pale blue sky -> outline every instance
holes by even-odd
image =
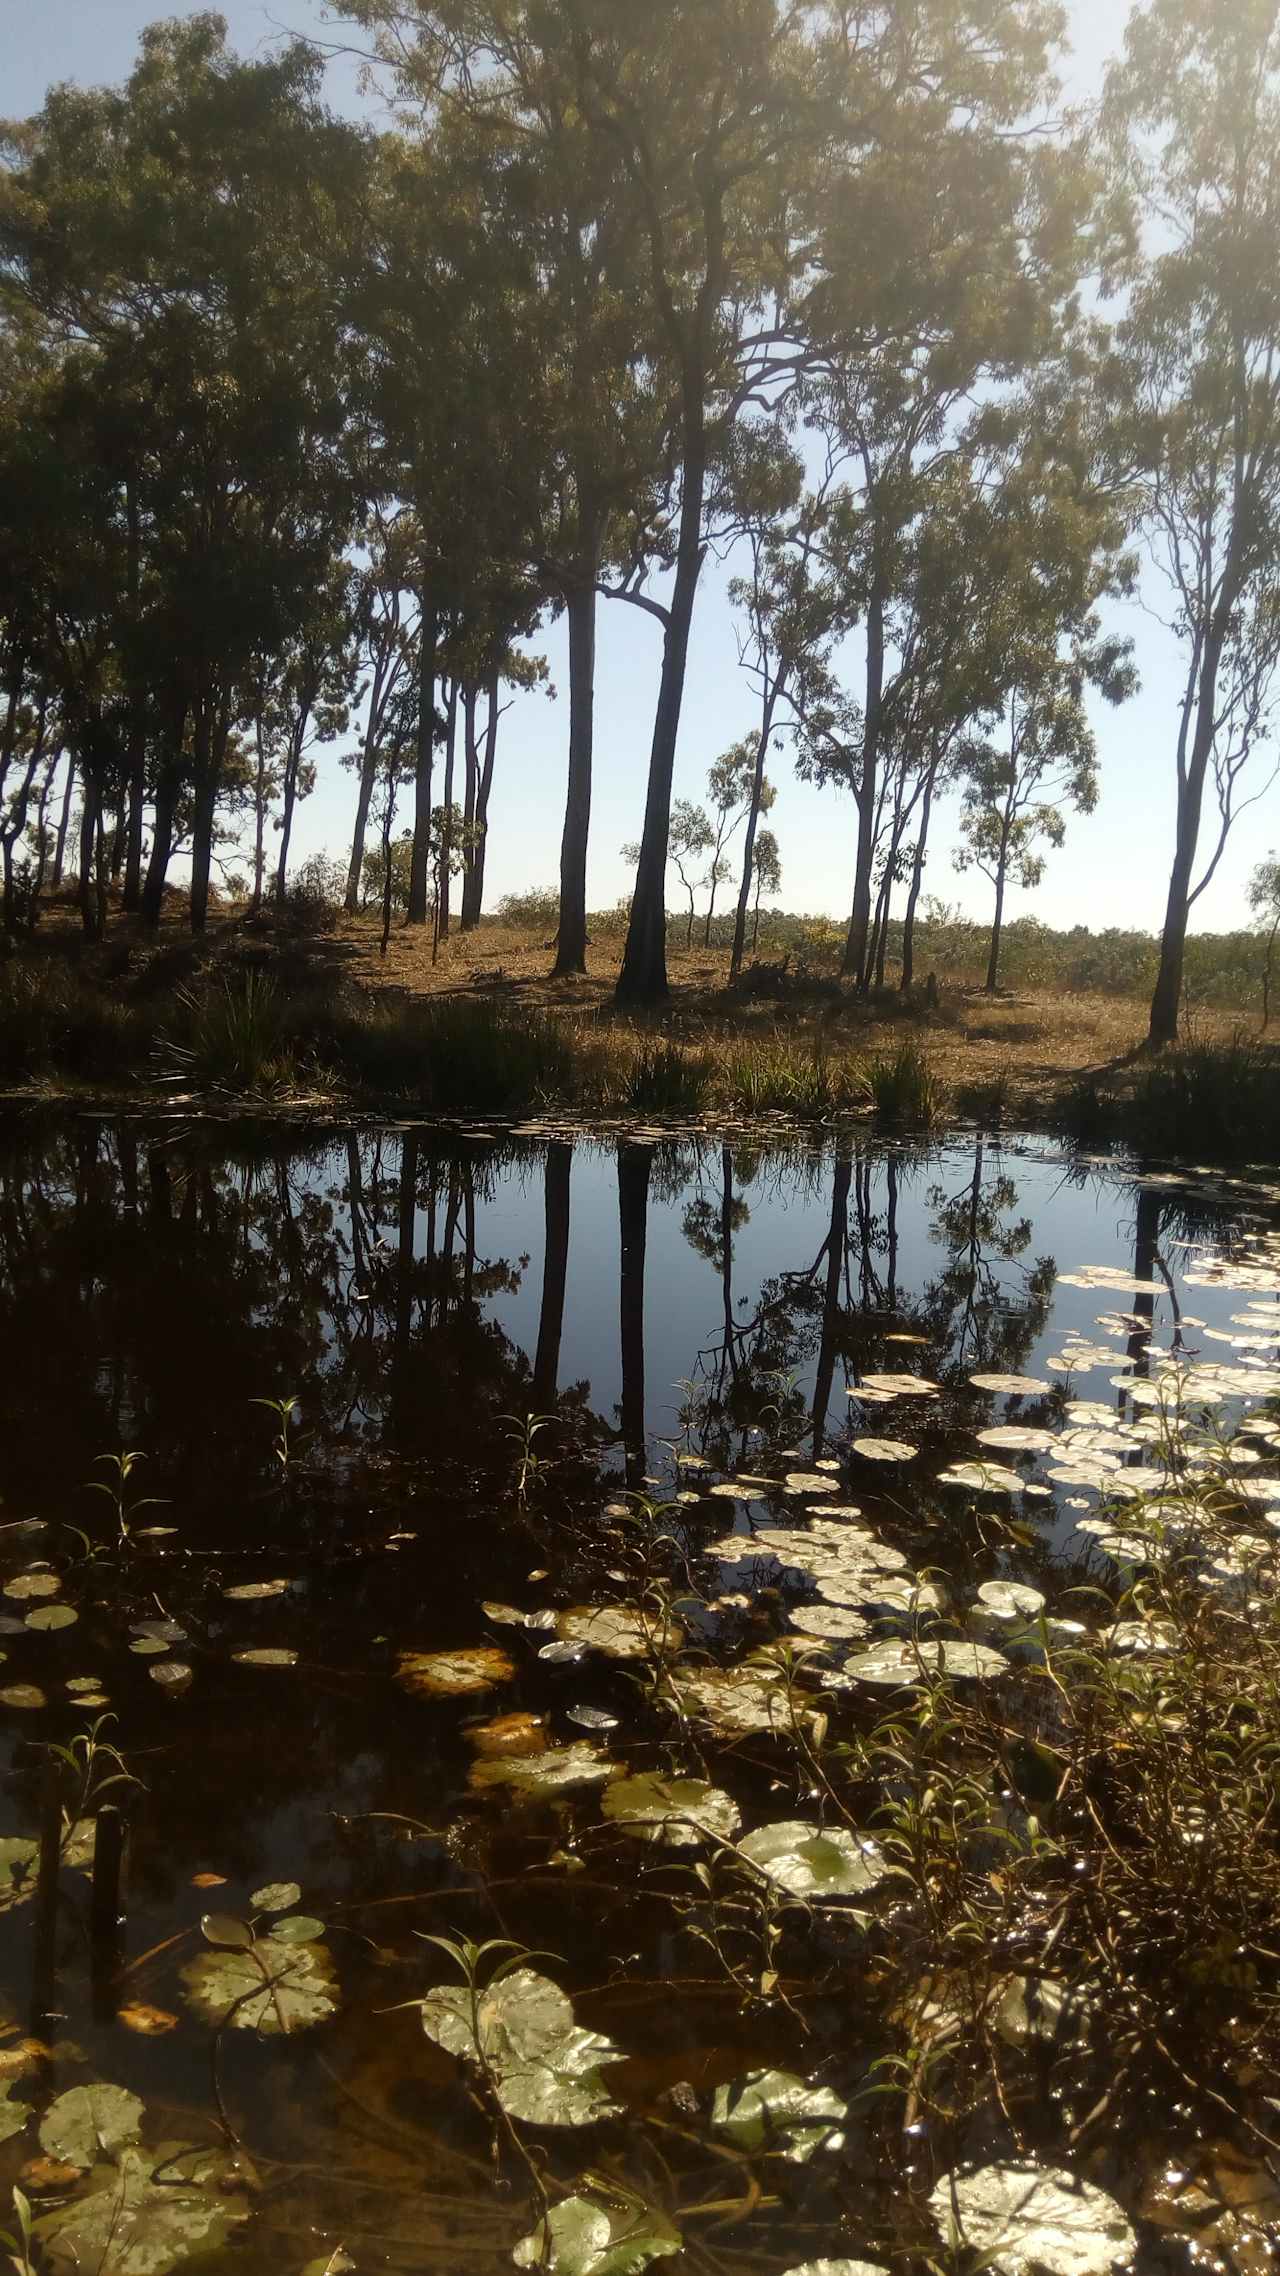
[[[1093,817],[1072,820],[1065,849],[1050,860],[1044,884],[1035,894],[1013,893],[1011,914],[1027,910],[1054,924],[1159,926],[1172,846],[1172,752],[1179,675],[1176,649],[1136,603],[1114,613],[1136,644],[1144,692],[1121,711],[1098,717],[1103,796]],[[597,767],[590,884],[592,905],[605,906],[628,888],[619,846],[639,834],[661,629],[638,611],[616,604],[602,607],[598,675]],[[487,880],[492,897],[557,878],[568,700],[563,636],[552,626],[543,641],[560,699],[523,699],[503,720]],[[88,83],[121,79],[130,67],[140,27],[160,14],[191,11],[156,0],[0,0],[0,114],[20,115],[39,107],[48,83],[68,78]],[[753,724],[751,691],[737,665],[733,623],[724,590],[730,570],[707,570],[694,633],[677,771],[677,792],[698,796],[711,759]],[[789,908],[845,914],[851,883],[853,816],[848,799],[797,783],[780,760],[779,799],[773,815],[784,867],[783,901]],[[1280,784],[1244,820],[1214,882],[1195,912],[1200,927],[1228,927],[1244,921],[1245,886],[1252,866],[1280,836]],[[308,32],[325,28],[324,0],[222,0],[233,44],[248,53],[285,30]],[[349,834],[354,782],[330,753],[321,754],[322,781],[294,830],[299,860],[320,845],[338,851]],[[1126,10],[1099,0],[1068,0],[1074,45],[1070,92],[1083,97],[1096,85],[1102,61],[1121,39]],[[990,894],[983,880],[953,872],[951,816],[945,814],[929,864],[928,889],[984,917]],[[331,67],[331,97],[337,106],[358,105],[357,65],[343,58]]]

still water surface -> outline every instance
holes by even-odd
[[[1267,1180],[1074,1164],[1040,1142],[969,1137],[934,1150],[821,1150],[387,1129],[295,1136],[86,1119],[0,1137],[0,1477],[4,1647],[0,1963],[11,2025],[49,2048],[13,2090],[29,2112],[0,2153],[0,2196],[20,2172],[39,2211],[117,2189],[118,2163],[83,2182],[34,2137],[51,2098],[105,2080],[141,2098],[141,2138],[230,2152],[233,2171],[185,2188],[201,2219],[152,2245],[163,2171],[117,2221],[47,2235],[43,2267],[153,2272],[203,2241],[211,2268],[499,2271],[549,2199],[589,2171],[684,2235],[672,2270],[770,2275],[845,2254],[912,2269],[938,2248],[925,2203],[946,2160],[999,2154],[1008,2112],[971,2109],[954,2141],[864,2103],[835,2144],[804,2161],[754,2154],[710,2122],[716,2089],[777,2066],[853,2101],[889,2042],[857,1994],[847,1915],[818,1919],[827,1988],[792,2000],[691,1933],[692,1863],[602,1852],[595,1777],[550,1795],[478,1780],[477,1764],[532,1745],[609,1747],[636,1772],[677,1768],[646,1663],[582,1644],[565,1608],[636,1598],[658,1578],[691,1647],[714,1664],[791,1634],[838,1655],[904,1625],[887,1602],[832,1640],[798,1551],[754,1545],[757,1531],[820,1519],[824,1495],[965,1601],[980,1582],[1015,1578],[1054,1597],[1100,1570],[1099,1508],[1124,1471],[1151,1471],[1151,1388],[1174,1353],[1212,1416],[1260,1412],[1276,1391],[1279,1194]],[[408,2005],[457,1971],[422,1935],[512,1939],[611,2043],[607,2107],[585,2126],[497,2120],[487,2087]],[[129,1822],[118,1943],[90,1921],[88,1873],[66,1855],[56,1916],[32,1894],[47,1756],[101,1716],[134,1781],[111,1792]],[[288,2033],[252,2028],[254,2002],[200,2004],[201,1954],[237,1964],[236,1922],[269,1931],[273,1883],[314,1962],[315,2006]],[[1182,2221],[1164,2178],[1189,2145],[1165,2111],[1147,2140],[1115,2147],[1105,2177],[1137,2228],[1139,2269],[1186,2266]],[[694,1750],[745,1826],[792,1819],[813,1801],[743,1738]],[[478,1652],[475,1689],[440,1695],[408,1680],[408,1656]],[[1063,2130],[1046,2091],[1029,2090],[1013,2135],[1061,2163]],[[74,1820],[84,1759],[62,1771],[61,1804]],[[208,1910],[230,1917],[230,1945],[200,1939]],[[1028,1444],[985,1444],[977,1433],[1014,1426]],[[1260,2238],[1276,2210],[1253,2175]],[[142,1453],[125,1482],[100,1458]]]

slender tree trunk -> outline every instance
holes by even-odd
[[[922,886],[932,806],[940,760],[936,756],[930,766],[924,787],[918,836],[913,857],[912,875],[904,917],[902,951],[902,966],[900,986],[903,993],[908,992],[913,984],[915,920]]]
[[[865,993],[868,985],[868,938],[871,910],[871,888],[874,848],[880,717],[883,697],[885,646],[885,597],[878,575],[868,601],[866,644],[866,687],[863,744],[856,794],[858,825],[853,902],[842,967],[842,976],[853,979],[860,993]]]
[[[451,680],[448,700],[443,795],[443,821],[440,854],[439,907],[438,938],[449,937],[451,922],[451,876],[453,857],[453,837],[452,820],[458,713],[458,684],[456,676]]]
[[[193,775],[194,783],[191,872],[189,904],[191,932],[198,935],[206,929],[211,871],[216,793],[216,772],[214,754],[214,723],[206,701],[198,708],[196,720]]]
[[[649,1147],[623,1143],[618,1147],[618,1177],[621,1246],[620,1289],[621,1369],[621,1423],[628,1486],[640,1489],[646,1465],[645,1340],[644,1328],[647,1221],[652,1154]]]
[[[994,994],[997,990],[1007,872],[1007,846],[1002,843],[997,864],[995,887],[996,898],[991,933],[985,989],[988,994]]]
[[[126,480],[128,548],[127,569],[134,649],[130,664],[129,722],[126,761],[127,823],[125,836],[122,905],[127,912],[137,912],[142,902],[142,855],[145,801],[146,703],[137,683],[141,667],[140,622],[141,544],[137,503],[133,479]]]
[[[587,925],[587,866],[592,790],[597,603],[596,580],[599,568],[598,535],[579,581],[573,582],[566,595],[569,643],[570,702],[568,773],[560,871],[560,909],[554,977],[586,973]]]
[[[747,913],[751,898],[754,870],[754,860],[767,757],[776,708],[785,691],[789,667],[783,664],[770,684],[765,700],[752,781],[751,796],[747,816],[741,880],[738,895],[729,973],[730,986],[739,978],[743,959]],[[758,926],[759,898],[757,893],[752,946],[754,950]]]
[[[479,924],[483,910],[488,834],[488,816],[494,776],[500,715],[499,704],[500,669],[494,665],[487,682],[486,693],[488,707],[483,757],[478,779],[475,818],[477,837],[473,853],[471,921],[474,926]]]
[[[265,873],[265,833],[267,800],[266,785],[266,755],[261,712],[262,706],[260,698],[255,719],[255,750],[256,754],[254,799],[255,825],[253,886],[251,901],[251,914],[256,917],[261,910]]]
[[[1150,1013],[1148,1043],[1157,1050],[1172,1044],[1177,1036],[1192,882],[1206,778],[1214,741],[1218,676],[1226,631],[1226,617],[1210,631],[1198,686],[1194,737],[1189,761],[1184,770],[1180,751],[1175,850],[1161,942],[1160,960]]]
[[[419,637],[419,713],[415,773],[413,841],[406,922],[412,925],[425,925],[428,919],[436,665],[440,615],[432,592],[424,589],[421,596],[421,619]]]
[[[686,373],[682,496],[675,582],[667,620],[662,669],[651,750],[645,815],[629,925],[617,994],[620,1002],[657,1002],[667,997],[665,883],[669,844],[671,793],[694,606],[705,553],[702,524],[707,459],[701,374]]]
[[[51,887],[56,893],[62,886],[71,808],[77,771],[75,752],[67,751],[67,770],[55,848]]]
[[[478,690],[473,680],[468,680],[463,691],[462,735],[464,767],[464,836],[460,928],[465,933],[475,926],[474,893],[476,842],[475,836],[478,762],[476,731]]]
[[[86,765],[83,769],[83,780],[79,851],[79,903],[84,934],[89,939],[100,938],[94,876],[96,848],[100,822],[100,797],[96,774]]]
[[[296,808],[297,786],[305,725],[300,721],[297,731],[291,736],[283,787],[283,802],[281,822],[281,840],[276,874],[275,893],[277,903],[282,903],[287,887],[287,877],[292,825]]]
[[[534,1413],[550,1412],[556,1401],[565,1304],[570,1227],[570,1196],[573,1147],[563,1140],[549,1143],[544,1162],[545,1249],[538,1337],[533,1374],[532,1394]]]
[[[756,949],[758,938],[760,911],[760,890],[757,884],[753,911],[752,948],[753,956]]]
[[[169,759],[162,767],[157,781],[151,854],[143,892],[142,910],[145,922],[154,928],[160,921],[168,866],[172,853],[173,827],[179,786],[176,763]]]

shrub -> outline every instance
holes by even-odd
[[[203,986],[184,988],[175,991],[173,1028],[157,1036],[156,1056],[164,1079],[202,1084],[244,1095],[269,1093],[295,1077],[297,1071],[285,1003],[271,978],[251,970],[224,976]]]
[[[528,889],[521,893],[504,895],[498,904],[496,913],[499,921],[514,930],[529,930],[545,937],[557,933],[559,924],[559,895],[557,890],[548,887]]]
[[[894,1128],[920,1130],[934,1127],[946,1117],[949,1105],[946,1089],[917,1042],[909,1038],[892,1051],[875,1055],[866,1063],[865,1076],[878,1120]]]
[[[634,1058],[622,1084],[622,1102],[635,1112],[682,1114],[699,1112],[705,1100],[712,1071],[705,1055],[666,1041],[644,1044]]]
[[[275,905],[278,920],[292,931],[313,934],[329,932],[335,928],[343,903],[347,875],[340,863],[323,854],[316,854],[301,866],[287,882],[284,894]]]

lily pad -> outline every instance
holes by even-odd
[[[56,1574],[40,1571],[15,1576],[4,1584],[3,1593],[12,1599],[19,1601],[53,1597],[60,1593],[62,1582]]]
[[[512,2257],[517,2267],[548,2270],[551,2276],[632,2276],[655,2260],[673,2255],[682,2249],[683,2237],[660,2212],[639,2202],[607,2205],[594,2198],[574,2195],[551,2208],[544,2221],[515,2247]]]
[[[660,1649],[677,1649],[683,1641],[683,1632],[676,1624],[659,1620],[631,1606],[573,1606],[560,1614],[557,1625],[561,1640],[614,1658],[628,1660],[649,1658]]]
[[[275,1913],[287,1912],[301,1900],[301,1887],[295,1882],[277,1882],[262,1886],[251,1895],[250,1902],[256,1911]]]
[[[286,1579],[277,1578],[271,1580],[232,1585],[224,1588],[222,1593],[226,1599],[234,1601],[251,1601],[275,1597],[286,1593],[292,1583]]]
[[[752,1732],[787,1731],[791,1726],[791,1712],[786,1687],[779,1681],[775,1670],[745,1664],[729,1669],[705,1668],[681,1675],[678,1694],[683,1709],[726,1736],[737,1736]]]
[[[862,1613],[845,1604],[819,1604],[793,1608],[790,1616],[793,1627],[800,1633],[824,1639],[852,1640],[864,1637],[870,1632],[867,1620]]]
[[[975,1388],[997,1394],[1012,1396],[1028,1396],[1044,1394],[1051,1390],[1052,1386],[1046,1379],[1009,1373],[979,1372],[970,1375],[969,1382]]]
[[[590,1744],[584,1741],[527,1755],[485,1757],[477,1761],[471,1770],[469,1783],[477,1792],[503,1786],[534,1798],[603,1785],[615,1774],[617,1766],[600,1755]]]
[[[232,1658],[237,1664],[267,1667],[291,1667],[297,1664],[299,1654],[295,1650],[281,1647],[264,1647],[256,1649],[247,1649],[233,1653]]]
[[[646,1773],[616,1780],[606,1791],[602,1804],[603,1816],[638,1837],[668,1847],[692,1847],[710,1835],[731,1841],[740,1823],[739,1809],[728,1794],[698,1778]]]
[[[1002,1450],[1027,1452],[1038,1454],[1051,1452],[1059,1442],[1053,1432],[1024,1425],[1001,1425],[981,1430],[975,1434],[980,1444]]]
[[[575,2126],[589,2124],[618,2108],[602,2076],[602,2066],[620,2059],[620,2051],[609,2039],[576,2025],[570,1999],[552,1980],[526,1966],[505,1975],[475,1998],[467,1985],[442,1985],[420,2002],[421,2026],[428,2037],[451,2053],[482,2066],[509,2115],[533,2124]]]
[[[16,1684],[0,1688],[0,1703],[19,1711],[34,1711],[43,1708],[47,1703],[46,1695],[38,1686],[31,1684]]]
[[[914,1459],[919,1449],[909,1443],[887,1438],[863,1436],[852,1440],[853,1449],[865,1459],[886,1463],[896,1464]]]
[[[937,1483],[941,1485],[954,1485],[968,1490],[1011,1494],[1023,1492],[1025,1482],[1021,1475],[1009,1468],[993,1462],[974,1461],[954,1464],[939,1473]]]
[[[43,2263],[54,2276],[84,2276],[85,2270],[110,2271],[110,2276],[162,2276],[200,2255],[211,2254],[226,2244],[232,2230],[249,2217],[243,2202],[226,2192],[233,2175],[229,2159],[217,2151],[167,2143],[152,2151],[126,2148],[117,2167],[99,2166],[92,2177],[100,2184],[92,2192],[40,2217],[33,2228],[44,2249]]]
[[[831,1476],[815,1471],[789,1472],[782,1482],[787,1493],[804,1497],[833,1494],[837,1489],[837,1483]]]
[[[496,1646],[479,1646],[434,1653],[402,1653],[397,1661],[396,1680],[412,1693],[434,1696],[465,1695],[483,1693],[511,1679],[515,1672],[513,1662]]]
[[[13,2088],[18,2080],[14,2077],[0,2080],[0,2143],[16,2137],[25,2127],[33,2114],[31,2106],[11,2099]]]
[[[26,1616],[24,1625],[29,1629],[38,1632],[52,1632],[69,1627],[78,1621],[79,1616],[76,1610],[67,1604],[54,1603],[38,1607]]]
[[[822,1829],[804,1821],[784,1821],[755,1830],[738,1844],[740,1853],[789,1894],[813,1902],[866,1893],[883,1879],[889,1868],[877,1844],[844,1828]]]
[[[984,2265],[1006,2276],[1029,2276],[1048,2269],[1055,2276],[1103,2276],[1129,2266],[1136,2251],[1136,2235],[1118,2204],[1101,2190],[1060,2169],[1027,2165],[996,2165],[943,2178],[930,2196],[930,2209],[944,2234],[949,2234],[954,2220],[966,2245],[983,2255]]]
[[[140,2098],[112,2084],[93,2084],[72,2088],[54,2100],[41,2121],[38,2138],[42,2149],[53,2158],[88,2171],[105,2157],[115,2161],[121,2150],[137,2141],[144,2109]]]
[[[967,1640],[907,1639],[882,1643],[844,1661],[845,1673],[854,1680],[883,1686],[899,1686],[922,1682],[937,1676],[974,1680],[991,1678],[1007,1672],[1010,1663],[1002,1654],[985,1645]]]
[[[203,1952],[181,1971],[189,2006],[207,2022],[274,2035],[294,2034],[328,2019],[338,2008],[338,1991],[330,1954],[323,1944],[315,1942],[291,1943],[272,1933],[259,1939],[248,1949],[220,1949]]]
[[[712,2107],[712,2127],[749,2153],[773,2151],[794,2163],[806,2163],[820,2149],[840,2150],[845,2138],[840,2126],[847,2115],[847,2104],[831,2089],[810,2086],[796,2075],[776,2070],[750,2073],[743,2081],[717,2088]]]
[[[865,2261],[852,2259],[822,2259],[802,2264],[784,2272],[784,2276],[887,2276],[887,2272],[880,2266]]]
[[[318,1943],[325,1933],[325,1924],[313,1917],[295,1913],[278,1919],[271,1930],[271,1938],[279,1944],[296,1945]]]

